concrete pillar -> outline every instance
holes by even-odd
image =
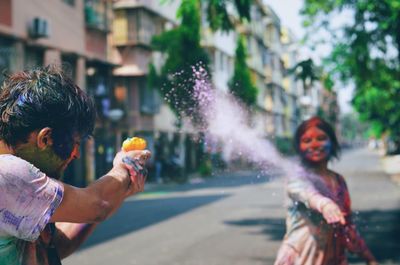
[[[76,84],[85,91],[87,92],[86,85],[86,61],[84,57],[80,57],[77,59],[76,66]]]
[[[12,56],[11,69],[9,69],[13,72],[20,71],[24,70],[24,63],[25,51],[25,47],[24,43],[20,41],[16,41],[13,46],[13,51],[14,49]]]
[[[86,183],[90,183],[96,179],[95,172],[95,141],[93,138],[89,138],[86,142],[84,149],[86,150],[84,160],[85,158],[85,163],[84,163],[86,166],[85,171],[85,177]]]

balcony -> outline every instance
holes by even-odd
[[[163,18],[153,13],[148,10],[138,8],[140,9],[126,10],[115,10],[114,28],[113,32],[115,37],[114,38],[114,44],[118,46],[133,45],[144,45],[142,46],[150,47],[153,36],[158,35],[163,31],[164,25],[166,23]]]
[[[111,31],[110,30],[110,20],[108,16],[108,15],[111,11],[111,7],[109,3],[99,0],[89,0],[85,1],[85,6],[84,10],[85,14],[85,22],[87,27],[89,28],[107,32]]]

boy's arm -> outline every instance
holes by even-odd
[[[104,176],[85,188],[77,188],[63,183],[64,189],[64,195],[61,203],[52,216],[49,222],[91,223],[96,223],[104,220],[120,206],[124,199],[144,189],[145,176],[138,174],[130,167],[125,164],[122,160],[125,156],[132,157],[141,157],[145,160],[149,155],[149,151],[133,151],[128,153],[122,152],[118,153],[114,161],[114,167]]]
[[[63,259],[70,255],[79,248],[79,247],[87,238],[94,230],[97,225],[96,223],[90,224],[65,223],[64,223],[56,223],[57,230],[53,239],[53,242],[56,248],[60,258]]]
[[[116,166],[106,175],[90,186],[89,188],[100,186],[100,192],[105,192],[102,197],[107,199],[107,195],[114,195],[109,198],[107,203],[111,206],[102,213],[106,217],[110,215],[119,208],[123,201],[126,197],[143,190],[145,181],[145,176],[137,173],[137,168],[134,169],[129,162],[124,160],[128,164],[123,164],[127,168],[122,171],[116,170]],[[56,225],[57,230],[53,239],[58,253],[61,259],[65,258],[74,252],[87,238],[93,231],[97,224],[96,222],[90,223],[74,223],[70,222],[57,222]],[[119,192],[120,186],[114,182],[114,176],[118,177],[118,173],[122,176],[128,175],[127,169],[129,172],[130,181],[126,192],[122,192],[119,195],[112,192]],[[66,217],[61,214],[66,214],[66,209],[63,209],[63,212],[57,216],[53,217],[54,219],[61,218],[66,219]],[[80,218],[85,218],[82,216],[75,215],[69,219]],[[71,194],[67,192],[67,196],[71,196]],[[125,190],[124,186],[122,186],[122,190]],[[96,214],[94,210],[93,212],[94,216]],[[101,190],[104,186],[105,190]],[[68,200],[65,204],[69,204]]]

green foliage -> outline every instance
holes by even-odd
[[[372,126],[368,129],[367,133],[369,137],[380,138],[384,132],[384,129],[381,124],[376,122],[372,122],[371,125]]]
[[[204,177],[211,176],[212,172],[212,164],[211,159],[207,154],[207,156],[205,155],[198,169],[200,174]]]
[[[319,80],[320,76],[320,69],[316,66],[311,58],[301,61],[294,66],[293,68],[289,69],[289,73],[295,75],[296,80],[301,80],[305,89],[310,89],[314,81]]]
[[[333,103],[331,103],[327,111],[324,111],[322,107],[318,107],[317,112],[317,116],[318,116],[329,122],[331,124],[336,124],[336,123],[338,119],[337,114],[335,109],[336,105]]]
[[[234,74],[228,85],[232,94],[236,96],[240,100],[248,106],[253,106],[256,104],[258,91],[257,87],[255,87],[251,80],[250,71],[247,65],[246,60],[247,55],[244,39],[241,35],[238,39],[236,51],[235,56]]]
[[[201,13],[203,4],[207,13],[207,18],[211,28],[214,31],[220,29],[224,31],[228,31],[234,28],[232,17],[228,13],[226,8],[228,4],[233,4],[240,19],[250,19],[250,7],[253,0],[182,0],[179,8],[177,12],[177,17],[181,21],[180,26],[153,38],[152,43],[154,49],[165,53],[167,58],[159,74],[156,73],[154,67],[150,66],[149,71],[149,83],[153,87],[161,87],[161,93],[178,118],[179,125],[183,114],[184,115],[193,117],[195,122],[201,122],[198,112],[198,103],[194,100],[192,96],[194,84],[192,67],[202,65],[208,72],[209,59],[206,52],[200,45]],[[174,0],[160,0],[164,5]],[[247,96],[246,101],[252,102],[251,96]]]
[[[275,145],[281,154],[286,155],[294,155],[295,153],[295,151],[293,145],[293,139],[288,137],[276,137],[275,140]]]
[[[147,77],[147,86],[152,89],[161,87],[161,84],[159,83],[160,79],[157,74],[157,72],[153,63],[150,63],[149,66],[149,71]]]
[[[333,91],[333,88],[335,84],[330,74],[326,74],[326,72],[321,78],[321,80],[323,84],[325,89],[331,92]]]
[[[366,123],[360,122],[358,117],[359,116],[354,113],[348,113],[344,115],[343,115],[340,120],[341,126],[341,136],[343,137],[343,141],[346,142],[351,142],[358,139],[365,139],[368,137],[372,136],[368,131],[373,127]],[[374,134],[373,136],[377,136]]]
[[[245,19],[250,21],[250,7],[253,0],[206,0],[208,1],[203,0],[201,3],[206,5],[207,17],[210,27],[214,31],[220,29],[223,31],[229,31],[234,29],[234,23],[230,15],[227,10],[227,5],[230,2],[235,6],[241,20]]]
[[[250,11],[251,5],[254,0],[201,0],[200,2],[202,7],[204,4],[204,10],[206,10],[207,18],[210,28],[214,31],[220,30],[225,31],[229,31],[234,30],[234,19],[231,14],[228,13],[227,6],[230,4],[235,7],[235,9],[241,21],[246,20],[250,20]],[[177,0],[159,0],[161,4],[167,4]]]
[[[387,131],[400,150],[400,110],[397,106],[400,99],[400,2],[396,0],[384,0],[378,1],[362,0],[358,1],[348,0],[305,0],[305,5],[302,11],[308,24],[312,27],[317,28],[322,25],[334,34],[333,43],[334,48],[330,56],[325,61],[327,67],[333,75],[337,76],[344,82],[353,82],[356,89],[352,103],[359,113],[362,120],[369,121],[373,124],[371,131],[375,134],[380,134]],[[334,31],[327,22],[330,17],[345,9],[352,10],[353,21],[345,25],[341,34]]]
[[[191,116],[195,118],[198,117],[198,103],[192,98],[193,89],[195,82],[193,78],[193,71],[192,67],[201,64],[208,72],[208,66],[209,60],[205,50],[200,45],[200,6],[198,0],[183,0],[177,12],[177,16],[181,21],[181,25],[160,35],[153,38],[152,42],[154,49],[165,53],[167,57],[157,81],[160,84],[162,84],[161,93],[167,101],[174,112],[180,121],[183,115]]]

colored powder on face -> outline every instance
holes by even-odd
[[[326,141],[326,142],[323,147],[324,153],[325,151],[328,155],[328,157],[330,157],[332,153],[332,144],[330,140]]]

